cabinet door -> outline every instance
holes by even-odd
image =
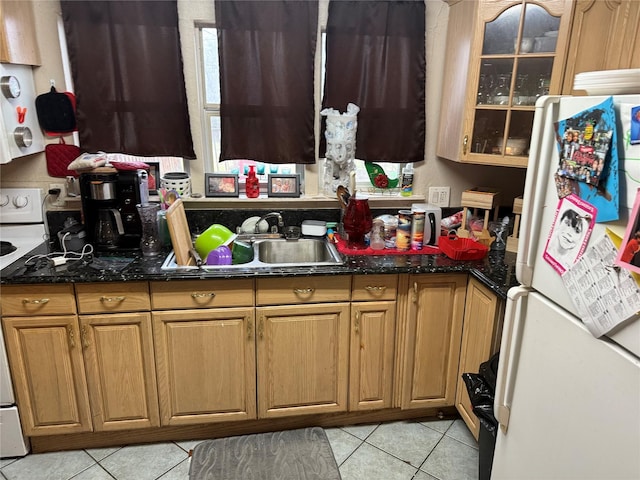
[[[410,275],[406,317],[404,328],[404,350],[401,401],[401,408],[428,408],[454,405],[456,388],[467,275],[430,274],[428,275]]]
[[[34,65],[40,65],[41,61],[36,36],[36,32],[32,2],[28,0],[0,0],[0,21],[2,24],[0,31],[0,62]]]
[[[220,309],[154,312],[153,317],[161,417],[163,425],[182,425],[256,418],[256,386],[254,308],[224,308]]]
[[[258,410],[260,418],[331,412],[344,412],[347,408],[348,357],[349,339],[349,313],[350,307],[348,303],[329,303],[328,304],[262,307],[257,308]]]
[[[349,411],[390,408],[392,404],[396,302],[384,301],[382,302],[361,302],[352,304],[351,318],[352,322],[351,334],[349,392]]]
[[[636,0],[612,0],[608,1],[584,0],[577,0],[575,4],[564,79],[562,93],[573,95],[580,95],[586,92],[573,90],[575,75],[583,72],[635,68],[640,68],[640,3]]]
[[[12,377],[24,433],[28,436],[50,435],[87,432],[92,430],[88,396],[79,330],[76,315],[22,318],[12,317],[3,318],[5,337]]]
[[[95,431],[108,431],[159,426],[159,418],[155,368],[150,314],[146,312],[80,316],[81,338],[85,361],[94,426]]]
[[[436,155],[456,161],[499,166],[526,167],[533,120],[535,102],[539,96],[560,92],[564,59],[570,22],[571,0],[551,0],[543,2],[524,0],[483,1],[458,2],[450,6],[439,132]]]
[[[476,439],[478,439],[479,431],[479,421],[473,412],[466,386],[460,377],[464,373],[478,373],[480,364],[488,360],[499,347],[501,329],[504,310],[504,302],[496,297],[494,293],[474,278],[470,278],[467,290],[464,319],[464,324],[458,376],[458,386],[456,396],[456,408]]]

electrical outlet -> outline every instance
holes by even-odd
[[[49,185],[49,190],[58,189],[61,191],[57,196],[51,195],[49,197],[49,201],[52,205],[57,206],[65,206],[66,190],[64,184],[53,183]]]
[[[435,206],[444,207],[449,207],[450,193],[450,187],[429,187],[429,203]]]

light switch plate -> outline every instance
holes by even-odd
[[[450,187],[429,187],[429,203],[436,206],[443,207],[449,207],[450,193]]]

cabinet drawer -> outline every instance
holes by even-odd
[[[7,316],[57,315],[72,314],[76,314],[76,306],[72,284],[62,284],[58,285],[26,285],[2,286],[2,315]]]
[[[76,285],[76,291],[78,310],[80,314],[95,313],[129,312],[150,310],[150,304],[147,282],[118,282],[116,283],[100,283],[80,284]]]
[[[150,282],[152,310],[173,309],[212,308],[220,307],[253,306],[254,302],[253,290],[254,286],[252,279],[239,279],[235,280],[207,280],[160,282]]]
[[[350,293],[351,275],[325,277],[321,276],[276,278],[265,278],[257,279],[256,304],[261,305],[280,305],[309,303],[330,302],[349,301]]]
[[[352,297],[352,301],[365,301],[388,300],[395,300],[396,298],[398,279],[398,275],[360,275],[353,278]]]

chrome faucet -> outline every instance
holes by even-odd
[[[273,218],[273,217],[277,218],[277,226],[274,225],[272,228],[272,233],[277,233],[278,227],[282,229],[284,226],[284,222],[282,217],[279,212],[271,212],[264,215],[256,222],[254,232],[256,234],[260,233],[259,227],[261,222],[269,218]],[[275,226],[275,231],[273,230]]]

